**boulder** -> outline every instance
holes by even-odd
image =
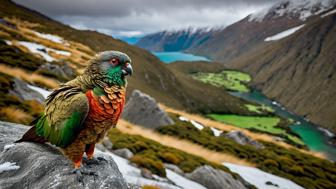
[[[164,163],[164,167],[167,169],[171,170],[178,174],[183,176],[184,174],[183,170],[182,170],[177,166],[174,164],[172,164]]]
[[[24,132],[30,128],[25,126],[6,122],[0,122],[0,152],[0,165],[11,164],[13,168],[0,173],[0,189],[15,188],[53,188],[51,189],[62,188],[78,189],[85,188],[119,188],[124,189],[128,188],[126,181],[125,181],[112,157],[99,151],[94,154],[96,158],[101,157],[108,161],[102,161],[98,164],[92,164],[88,165],[85,157],[83,160],[83,168],[87,171],[91,171],[96,173],[96,175],[89,175],[83,174],[83,178],[82,182],[79,182],[76,175],[72,173],[73,169],[72,163],[66,158],[65,158],[57,148],[48,144],[40,144],[23,142],[12,145],[13,142],[21,137]]]
[[[118,149],[113,151],[113,153],[117,155],[126,159],[129,159],[133,157],[134,155],[130,150],[126,148],[121,148],[123,149]]]
[[[236,180],[236,179],[232,177],[232,175],[225,172],[221,170],[213,168],[213,167],[206,165],[202,166],[201,166],[196,169],[191,173],[186,174],[186,177],[210,189],[243,189],[247,188],[240,180]]]
[[[164,126],[174,124],[174,121],[168,116],[166,112],[161,109],[156,102],[155,99],[146,94],[143,93],[138,90],[134,90],[131,95],[125,106],[124,111],[122,115],[122,118],[131,122],[135,124],[143,126],[151,129],[155,129],[161,126]]]
[[[113,145],[111,141],[110,141],[108,137],[104,137],[103,141],[102,142],[102,143],[107,150],[112,150]]]
[[[37,72],[42,74],[51,75],[63,81],[68,81],[76,77],[74,70],[65,63],[62,65],[55,64],[49,63],[45,63],[47,64],[42,64],[37,71]]]
[[[224,137],[231,139],[238,143],[242,145],[251,145],[258,149],[264,148],[264,146],[260,143],[252,139],[244,134],[243,132],[239,131],[230,131],[229,133],[225,134],[224,133]]]
[[[154,179],[153,175],[151,171],[145,168],[140,168],[141,172],[141,176],[148,179],[152,179],[153,180]]]
[[[21,99],[22,100],[35,100],[41,103],[43,103],[45,99],[44,98],[41,94],[32,89],[27,86],[27,83],[19,79],[15,78],[13,80],[14,84],[13,85],[13,89],[10,90],[9,93]]]

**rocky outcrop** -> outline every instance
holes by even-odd
[[[215,169],[210,166],[207,165],[196,168],[192,173],[186,174],[186,177],[191,179],[208,188],[215,189],[243,189],[247,188],[243,183],[238,180],[234,178],[229,174],[221,170]]]
[[[88,188],[119,188],[124,189],[128,187],[117,166],[112,157],[100,152],[95,153],[95,157],[102,157],[107,161],[102,161],[98,164],[92,164],[88,165],[86,159],[83,160],[83,166],[86,171],[95,172],[97,175],[87,175],[83,174],[83,178],[82,182],[78,182],[76,175],[72,173],[73,168],[72,163],[61,154],[60,151],[53,146],[47,144],[23,143],[19,143],[14,145],[10,145],[16,140],[29,128],[22,125],[4,122],[0,122],[0,152],[0,165],[9,162],[16,166],[15,169],[10,170],[0,173],[0,185],[2,189],[13,188],[69,188],[73,189]]]
[[[76,77],[76,75],[73,69],[66,64],[60,65],[49,63],[45,63],[47,64],[42,64],[37,71],[37,72],[42,74],[51,75],[61,80],[62,81],[67,81],[72,79]]]
[[[252,139],[244,134],[243,132],[239,131],[232,131],[226,134],[223,134],[224,137],[231,139],[238,143],[242,145],[251,145],[258,149],[264,148],[264,146],[260,143]]]
[[[117,155],[126,159],[129,159],[133,157],[134,155],[130,150],[126,148],[121,148],[123,149],[118,149],[113,151],[113,153]]]
[[[126,105],[125,106],[124,111],[122,115],[122,118],[131,122],[151,129],[155,129],[161,126],[169,125],[174,124],[174,121],[159,107],[154,98],[146,94],[145,94],[138,90],[134,90],[131,95]]]
[[[36,100],[41,103],[45,102],[44,101],[44,97],[39,93],[34,90],[30,89],[27,85],[27,83],[19,79],[15,78],[14,77],[13,82],[14,80],[13,89],[9,91],[9,93],[21,99],[22,100]]]

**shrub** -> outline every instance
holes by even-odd
[[[166,177],[166,174],[165,169],[162,163],[163,162],[153,160],[153,159],[148,158],[141,155],[135,155],[129,160],[132,162],[136,164],[141,167],[146,168],[152,172],[153,173],[160,176],[165,177]]]
[[[181,161],[181,157],[180,157],[177,155],[173,153],[169,152],[164,152],[166,153],[160,154],[159,155],[164,162],[171,163],[176,165],[180,163]]]

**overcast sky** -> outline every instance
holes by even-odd
[[[115,36],[131,36],[142,35],[162,30],[170,29],[178,29],[192,27],[209,27],[226,26],[248,15],[272,4],[279,0],[51,0],[13,0],[16,2],[30,8],[38,11],[50,17],[79,29],[88,29],[97,30]]]

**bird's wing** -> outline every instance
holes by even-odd
[[[85,120],[89,110],[89,106],[87,98],[85,94],[78,88],[68,86],[64,86],[57,90],[52,93],[48,98],[46,102],[45,114],[39,119],[36,125],[36,131],[38,135],[42,136],[46,139],[51,143],[57,146],[61,147],[65,147],[72,143],[79,133],[83,128],[83,124]]]

